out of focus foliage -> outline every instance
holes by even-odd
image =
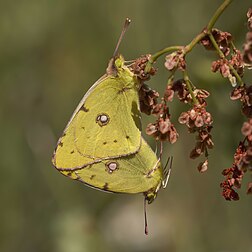
[[[188,57],[188,68],[193,82],[211,93],[208,103],[214,118],[213,138],[215,146],[209,159],[209,170],[204,174],[199,174],[194,163],[188,157],[193,141],[182,126],[177,125],[180,137],[176,144],[165,149],[165,154],[174,156],[174,160],[170,182],[166,190],[160,192],[157,199],[148,209],[150,236],[144,236],[142,195],[130,195],[108,194],[94,190],[62,176],[52,167],[51,157],[56,141],[82,96],[96,79],[103,75],[108,61],[112,54],[124,20],[128,15],[133,21],[120,50],[127,60],[136,58],[142,54],[155,52],[168,45],[182,45],[188,43],[205,25],[221,1],[200,0],[182,1],[173,0],[103,1],[80,0],[66,1],[13,0],[0,2],[0,80],[1,94],[0,105],[1,152],[0,165],[1,169],[0,184],[0,251],[9,252],[43,251],[47,252],[146,251],[184,251],[247,252],[252,250],[250,213],[251,215],[252,197],[246,195],[243,187],[240,202],[227,202],[221,197],[219,184],[222,179],[221,170],[231,165],[233,153],[241,134],[240,130],[242,122],[239,105],[229,99],[231,87],[227,80],[211,72],[210,67],[215,54],[196,48]],[[246,28],[246,13],[251,4],[250,0],[234,1],[217,22],[218,28],[231,32],[236,41],[236,45],[241,47],[245,38]],[[159,72],[149,83],[153,88],[162,91],[166,84],[168,74],[161,60],[158,64]],[[180,104],[174,104],[171,111],[174,122],[183,109]],[[252,75],[246,75],[248,82],[252,83]],[[143,122],[145,126],[150,119],[144,117]]]

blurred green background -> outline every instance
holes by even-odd
[[[0,5],[0,106],[1,152],[0,165],[1,169],[0,184],[0,251],[5,252],[52,252],[141,251],[198,252],[204,251],[215,252],[252,252],[252,223],[251,219],[252,197],[245,194],[246,184],[251,177],[247,174],[240,192],[241,199],[237,202],[226,202],[221,196],[219,185],[222,179],[221,171],[231,165],[235,148],[241,138],[240,128],[244,119],[240,113],[239,102],[230,102],[229,95],[232,88],[227,80],[210,71],[211,63],[217,56],[212,52],[208,52],[199,46],[188,55],[188,69],[192,80],[196,86],[209,90],[212,94],[208,100],[209,110],[214,116],[214,127],[213,134],[215,147],[210,154],[210,163],[208,172],[201,174],[196,169],[197,162],[188,159],[189,153],[194,145],[194,135],[188,135],[186,128],[176,123],[180,113],[189,108],[176,102],[171,103],[172,118],[180,135],[179,141],[165,150],[167,154],[174,157],[173,170],[167,190],[161,190],[156,201],[148,206],[149,236],[144,236],[143,207],[143,195],[131,195],[109,194],[94,190],[63,176],[52,167],[51,158],[57,140],[78,103],[87,90],[105,71],[108,61],[112,54],[125,17],[131,17],[132,23],[121,46],[120,51],[127,60],[136,58],[142,54],[155,52],[169,45],[182,45],[187,43],[203,28],[222,1],[218,0],[156,0],[116,1],[74,0],[70,1],[62,0],[19,0],[5,1],[1,0]],[[235,0],[221,17],[216,26],[233,34],[237,47],[241,48],[247,31],[246,24],[246,13],[251,4],[249,0]],[[163,68],[163,57],[157,65],[159,69],[158,74],[148,83],[162,93],[169,73]],[[142,117],[144,125],[155,118]],[[244,77],[251,82],[251,74]],[[150,143],[154,146],[154,142],[149,138]]]

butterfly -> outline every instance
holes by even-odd
[[[103,191],[123,193],[144,193],[145,202],[151,203],[156,197],[158,191],[164,183],[164,177],[168,177],[163,170],[160,160],[146,142],[141,135],[141,117],[138,92],[140,87],[140,83],[138,79],[125,64],[124,58],[117,54],[118,46],[120,42],[118,42],[115,52],[109,63],[105,74],[91,86],[75,110],[56,146],[53,156],[52,161],[56,169],[66,176],[90,186]],[[131,20],[127,19],[124,27],[127,27]],[[124,28],[119,40],[120,41],[124,33],[126,28]]]

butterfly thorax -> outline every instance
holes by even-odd
[[[138,90],[139,82],[136,77],[125,64],[122,55],[111,59],[105,75],[92,85],[82,99],[66,127],[62,136],[59,140],[53,156],[53,164],[62,174],[98,189],[105,191],[124,193],[144,193],[145,198],[150,204],[155,199],[162,183],[163,177],[162,167],[156,155],[151,148],[144,140],[141,135],[141,119]]]

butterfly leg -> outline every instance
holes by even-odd
[[[171,172],[172,165],[173,159],[173,157],[169,157],[163,170],[164,177],[164,181],[163,179],[162,184],[163,188],[167,188],[166,187],[168,183]],[[170,162],[170,166],[169,164]]]

